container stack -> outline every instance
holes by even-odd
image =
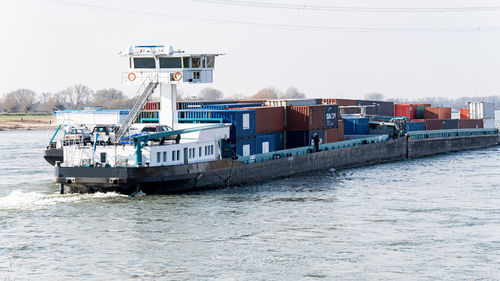
[[[156,123],[158,122],[160,106],[160,102],[156,101],[151,101],[147,102],[143,108],[143,109],[138,115],[136,121],[136,123]]]
[[[484,128],[494,128],[496,127],[495,122],[495,104],[493,103],[479,102],[469,102],[468,106],[469,118],[475,120],[482,119]]]
[[[320,140],[320,143],[324,143],[334,141],[343,140],[343,133],[339,132],[338,105],[328,104],[330,105],[312,105],[290,106],[286,106],[286,132],[287,148],[291,148],[307,146],[314,144],[314,138],[317,134]],[[325,137],[325,129],[327,131],[328,141]]]
[[[256,142],[256,152],[257,154],[275,151],[284,149],[284,132],[285,128],[284,113],[284,107],[264,106],[243,108],[241,109],[248,109],[255,110],[255,120]]]
[[[394,107],[395,116],[402,117],[406,117],[408,120],[407,127],[407,131],[433,130],[450,129],[458,129],[458,123],[455,119],[451,119],[451,107],[433,107],[429,104],[395,104]]]

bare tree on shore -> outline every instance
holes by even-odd
[[[280,93],[279,90],[274,87],[267,87],[269,88],[264,88],[260,90],[255,94],[250,98],[254,99],[277,99]]]
[[[207,100],[221,100],[224,96],[224,94],[220,90],[208,87],[201,90],[198,96],[200,99]]]
[[[302,99],[306,98],[306,95],[298,90],[297,88],[292,86],[293,87],[288,88],[283,95],[280,96],[280,98],[287,99]]]
[[[23,113],[31,112],[35,110],[35,92],[31,90],[27,89],[18,89],[7,94],[2,98],[1,102],[1,106],[3,111],[12,113],[17,112],[25,112]]]

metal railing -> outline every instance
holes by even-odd
[[[137,116],[144,106],[151,95],[159,84],[158,77],[158,73],[153,73],[148,75],[138,90],[136,96],[140,96],[139,97],[132,107],[128,115],[118,131],[115,136],[114,143],[117,143],[129,128],[136,119]]]
[[[407,134],[410,138],[415,139],[441,138],[452,137],[463,136],[486,135],[493,135],[498,134],[498,128],[490,128],[488,129],[459,129],[443,130],[421,131],[416,131],[408,132]]]
[[[314,146],[309,146],[289,149],[260,154],[253,155],[247,156],[238,156],[238,160],[245,164],[261,162],[270,160],[291,157],[311,153],[314,151]],[[388,141],[390,139],[388,135],[382,135],[378,136],[338,142],[323,144],[319,145],[319,150],[322,151],[351,147],[375,143]]]

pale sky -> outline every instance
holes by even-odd
[[[329,97],[362,98],[366,93],[381,92],[387,97],[399,97],[410,98],[436,96],[450,97],[495,95],[500,93],[500,1],[454,0],[313,1],[307,0],[239,0],[240,3],[275,3],[320,6],[392,8],[498,7],[489,11],[472,11],[412,12],[402,11],[384,12],[380,9],[373,12],[273,8],[221,4],[232,0],[213,1],[167,0],[2,0],[0,10],[0,63],[0,95],[19,88],[28,88],[38,92],[55,92],[81,82],[95,90],[103,88],[119,88],[131,96],[134,92],[132,87],[121,84],[120,73],[126,71],[127,61],[117,54],[128,45],[145,44],[162,44],[190,52],[227,53],[216,61],[214,83],[203,85],[218,88],[228,96],[234,94],[250,95],[265,87],[274,86],[283,90],[294,85],[309,97]],[[200,86],[182,85],[181,89],[188,93],[197,94]],[[433,29],[437,32],[422,32],[422,29]],[[342,32],[331,27],[348,28]],[[495,32],[483,29],[496,27]],[[252,24],[237,24],[237,22],[251,22]],[[364,28],[361,32],[352,28]],[[310,26],[321,26],[318,30]],[[457,32],[448,31],[456,28]]]

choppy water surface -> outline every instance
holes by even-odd
[[[500,280],[500,148],[496,147],[341,171],[326,171],[305,176],[272,181],[261,184],[186,195],[128,197],[115,194],[75,195],[59,195],[57,187],[53,182],[53,170],[42,158],[41,153],[48,139],[45,131],[0,132],[0,278],[7,280],[197,280],[373,280],[381,279],[416,280]]]

